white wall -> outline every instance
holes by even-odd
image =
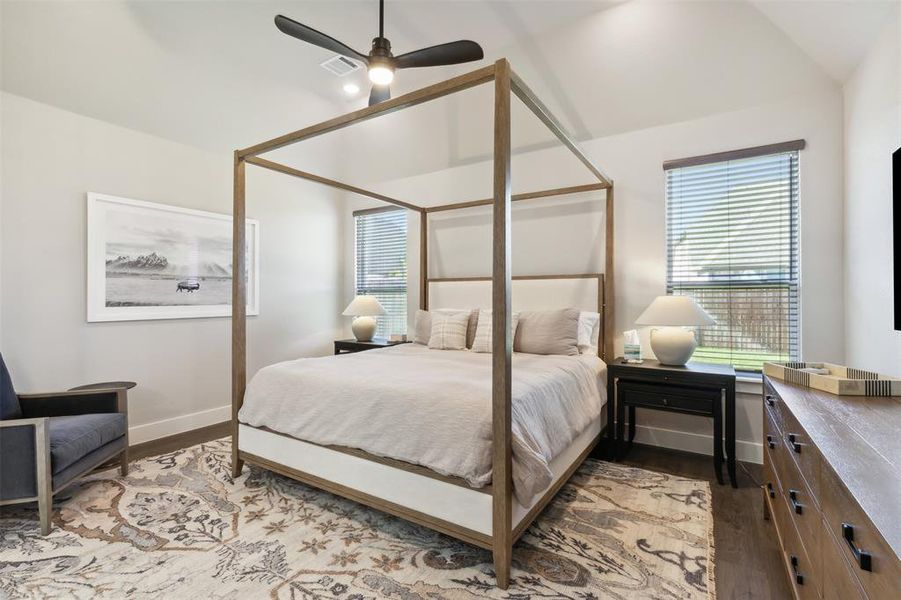
[[[844,244],[847,362],[853,366],[901,377],[901,333],[894,330],[892,220],[892,152],[901,147],[901,23],[900,16],[889,22],[844,88],[845,159],[845,229]]]
[[[783,101],[684,122],[596,139],[583,144],[585,151],[615,180],[616,224],[616,351],[622,352],[621,332],[634,327],[634,320],[655,296],[665,293],[665,241],[664,174],[661,164],[666,160],[802,138],[809,143],[801,155],[802,349],[804,359],[842,361],[844,356],[842,277],[842,99],[839,89],[793,97]],[[517,274],[602,270],[604,230],[599,195],[586,194],[556,201],[552,199],[515,204],[513,222],[513,272]],[[490,275],[490,213],[480,208],[434,215],[430,248],[430,274],[434,276]],[[377,191],[416,203],[439,203],[490,196],[491,163],[479,163],[381,184]],[[514,193],[587,182],[584,167],[563,150],[553,149],[513,157]],[[639,440],[689,450],[710,452],[710,424],[688,416],[654,412],[639,415]],[[742,385],[737,412],[738,457],[753,460],[761,459],[762,417],[759,387]],[[410,223],[410,307],[418,307],[418,218]],[[644,354],[652,355],[646,342]]]
[[[229,419],[230,410],[230,319],[222,318],[103,323],[85,322],[85,193],[91,191],[224,213],[231,213],[232,156],[213,154],[54,108],[10,94],[2,94],[0,121],[2,128],[2,224],[0,228],[0,271],[4,284],[0,314],[3,324],[0,345],[18,391],[56,390],[94,381],[124,379],[139,382],[130,393],[130,422],[134,443]],[[293,357],[326,353],[336,331],[342,267],[339,209],[327,189],[248,167],[248,216],[261,220],[261,314],[248,320],[249,374],[262,365]]]

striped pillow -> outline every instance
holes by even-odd
[[[431,334],[431,312],[419,309],[415,315],[413,339],[412,341],[417,344],[428,345]],[[467,348],[471,348],[475,336],[476,326],[478,319],[478,309],[471,309],[467,328],[466,341]],[[439,309],[432,312],[456,313],[463,312],[463,309]]]
[[[479,318],[474,341],[472,347],[472,352],[485,353],[492,353],[492,332],[493,328],[492,319],[492,309],[483,309],[479,311]],[[512,324],[511,331],[515,334],[519,319],[519,313],[512,313]]]
[[[452,313],[434,311],[431,315],[431,334],[429,340],[428,347],[432,349],[453,350],[462,350],[466,348],[466,335],[470,315],[469,311]]]

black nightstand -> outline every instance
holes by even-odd
[[[364,342],[353,339],[338,340],[334,341],[334,354],[353,353],[368,350],[387,347],[410,342],[398,341],[390,341],[384,338],[374,338],[373,340]]]
[[[727,468],[732,486],[737,488],[735,460],[735,372],[732,366],[697,363],[689,363],[684,366],[669,366],[647,359],[641,364],[628,364],[620,357],[608,364],[608,401],[616,402],[616,428],[614,457],[622,460],[628,447],[624,448],[626,407],[629,412],[629,448],[635,438],[636,408],[667,411],[713,418],[714,462],[717,479],[722,484],[723,440],[724,428]],[[723,413],[723,400],[725,400],[725,419]]]

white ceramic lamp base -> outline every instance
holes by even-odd
[[[375,334],[377,326],[376,318],[371,316],[358,316],[353,319],[352,324],[352,331],[357,341],[364,342],[371,341]]]
[[[693,331],[687,330],[680,327],[665,327],[658,329],[652,329],[650,336],[650,345],[658,361],[664,365],[681,366],[688,362],[697,346],[697,342]]]

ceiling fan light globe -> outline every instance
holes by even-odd
[[[371,82],[376,85],[388,85],[393,81],[394,75],[393,69],[383,65],[374,65],[369,68],[368,74]]]

